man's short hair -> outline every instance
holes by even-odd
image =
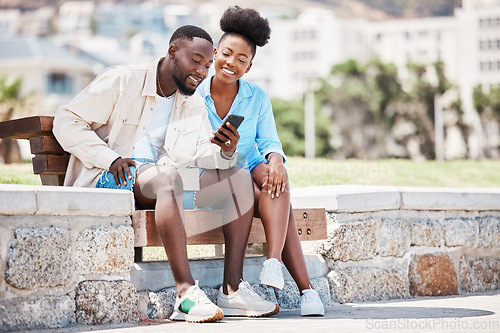
[[[199,27],[191,25],[184,25],[175,30],[171,37],[169,42],[170,44],[174,41],[180,39],[185,39],[191,41],[192,41],[194,37],[196,37],[204,39],[208,41],[213,44],[213,41],[210,35],[203,29]]]

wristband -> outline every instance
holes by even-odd
[[[227,160],[231,160],[235,152],[234,151],[231,155],[227,155],[224,151],[221,150],[221,156],[222,158]]]

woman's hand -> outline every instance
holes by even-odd
[[[230,156],[236,151],[236,147],[239,140],[240,136],[237,130],[233,125],[228,122],[225,123],[229,129],[224,128],[221,126],[217,127],[218,131],[213,132],[214,136],[209,140],[213,143],[219,146],[226,155]],[[221,141],[215,139],[217,136]]]
[[[270,153],[268,156],[267,174],[262,185],[262,190],[267,191],[271,198],[279,197],[280,192],[284,192],[286,187],[287,177],[286,171],[283,162],[283,158],[280,154],[274,153]]]

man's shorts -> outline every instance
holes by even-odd
[[[137,171],[141,166],[151,164],[155,164],[154,160],[135,158],[133,159],[136,161],[137,167],[131,166],[129,167],[132,178],[131,180],[127,180],[127,185],[124,185],[120,177],[120,181],[121,187],[118,187],[115,180],[113,175],[107,170],[103,173],[97,182],[96,187],[97,188],[122,189],[132,191],[136,179]],[[195,199],[195,195],[196,191],[183,191],[183,209],[197,209],[194,203]]]

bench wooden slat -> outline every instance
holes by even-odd
[[[44,135],[52,135],[52,129],[53,121],[54,117],[50,116],[33,116],[29,117],[0,122],[0,138],[11,139],[30,139],[28,138]]]
[[[37,137],[33,137],[29,139],[30,143],[30,149],[32,154],[39,155],[39,154],[46,155],[70,155],[64,151],[54,136],[39,136]]]
[[[186,227],[187,244],[223,244],[224,240],[221,227],[202,233],[198,233],[207,225],[220,225],[222,220],[222,211],[189,210],[184,210]],[[296,220],[297,230],[301,241],[316,240],[327,239],[325,209],[320,208],[318,209],[294,209],[294,215]],[[161,239],[157,231],[155,223],[154,210],[136,210],[132,216],[132,224],[134,229],[135,241],[134,239],[135,247],[158,246],[163,246]],[[254,218],[248,243],[264,243],[266,242],[264,229],[260,218]]]
[[[69,156],[57,155],[37,155],[32,159],[33,169],[35,174],[52,175],[65,175],[66,171],[69,160]]]

